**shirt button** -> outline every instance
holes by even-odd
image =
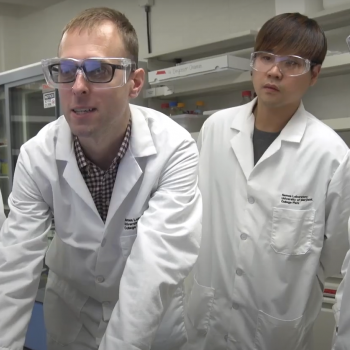
[[[110,201],[108,200],[104,203],[108,206],[110,205]]]
[[[238,304],[234,303],[233,302],[232,307],[233,309],[238,310],[239,308]]]
[[[243,270],[239,269],[237,269],[236,272],[238,276],[242,276],[243,274]]]
[[[255,203],[255,199],[253,197],[249,197],[248,200],[248,201],[250,204],[254,204]]]
[[[97,276],[96,281],[99,283],[103,283],[105,280],[103,276]]]
[[[106,239],[104,238],[101,243],[101,247],[104,247],[106,243]]]
[[[227,343],[228,339],[228,335],[227,333],[224,337],[224,338]]]
[[[248,235],[244,233],[243,234],[242,233],[240,237],[241,239],[242,240],[247,240],[248,236]]]
[[[107,172],[105,175],[105,179],[108,179],[109,178],[109,174]]]

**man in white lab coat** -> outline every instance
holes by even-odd
[[[302,98],[310,86],[316,83],[327,50],[326,37],[315,21],[297,13],[279,15],[266,22],[258,33],[254,50],[251,56],[252,78],[257,97],[251,103],[217,112],[206,121],[199,136],[200,159],[199,182],[203,200],[203,231],[199,257],[194,269],[194,279],[185,317],[189,340],[189,349],[202,350],[312,350],[312,330],[314,322],[321,308],[325,278],[339,273],[348,247],[347,226],[350,209],[350,168],[348,147],[336,133],[304,109]]]
[[[183,317],[183,281],[193,267],[199,251],[201,212],[201,198],[197,186],[198,149],[190,134],[165,115],[151,109],[129,105],[129,98],[137,98],[144,81],[144,71],[137,68],[138,43],[135,30],[124,15],[112,9],[98,8],[84,11],[71,21],[64,30],[59,49],[59,58],[43,60],[43,69],[48,83],[59,90],[64,116],[47,126],[22,147],[16,167],[12,192],[9,199],[10,213],[1,231],[0,250],[0,349],[22,350],[26,331],[35,297],[42,268],[42,261],[47,249],[47,234],[54,214],[56,234],[47,252],[46,263],[50,269],[44,303],[44,309],[49,349],[85,350],[89,349],[118,350],[180,349],[187,340]]]
[[[350,350],[350,309],[349,305],[350,295],[350,274],[348,273],[350,270],[350,250],[349,250],[344,261],[342,268],[343,279],[339,286],[336,294],[336,298],[337,302],[334,307],[336,314],[336,321],[337,326],[335,332],[334,343],[333,350]],[[348,46],[350,51],[350,36],[348,36],[346,40]],[[349,223],[349,241],[350,239],[350,221]]]

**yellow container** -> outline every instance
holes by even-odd
[[[6,162],[2,162],[1,165],[1,173],[4,175],[8,175],[8,163]]]

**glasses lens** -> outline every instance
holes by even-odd
[[[278,57],[277,59],[279,62],[279,66],[283,74],[294,76],[292,75],[300,75],[306,72],[306,61],[303,59],[298,57],[290,56],[285,56],[283,57]]]
[[[277,65],[283,74],[292,76],[297,75],[301,75],[307,71],[307,65],[306,61],[302,58],[294,56],[280,56],[274,55],[270,53],[260,52],[256,52],[252,57],[252,66],[256,71],[266,72],[270,70],[273,66]]]
[[[76,64],[74,62],[66,60],[56,64],[52,64],[49,68],[51,75],[52,78],[55,83],[66,83],[74,81],[76,76],[77,68]]]
[[[84,63],[84,67],[85,73],[89,81],[95,83],[106,83],[111,81],[113,77],[114,73],[114,70],[113,65],[99,61],[100,60],[86,60]]]
[[[78,73],[82,73],[86,80],[94,84],[94,89],[103,89],[120,87],[125,85],[135,64],[128,59],[124,58],[92,58],[84,60],[78,60],[68,58],[64,59],[59,59],[43,60],[43,71],[48,82],[56,88],[63,89],[67,89],[72,87],[76,79]]]

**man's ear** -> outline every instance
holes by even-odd
[[[317,65],[311,68],[311,81],[310,86],[312,86],[316,84],[317,80],[321,70],[321,65]]]
[[[145,71],[141,68],[140,68],[131,73],[130,81],[132,82],[129,94],[130,99],[137,98],[144,84],[145,78]]]

